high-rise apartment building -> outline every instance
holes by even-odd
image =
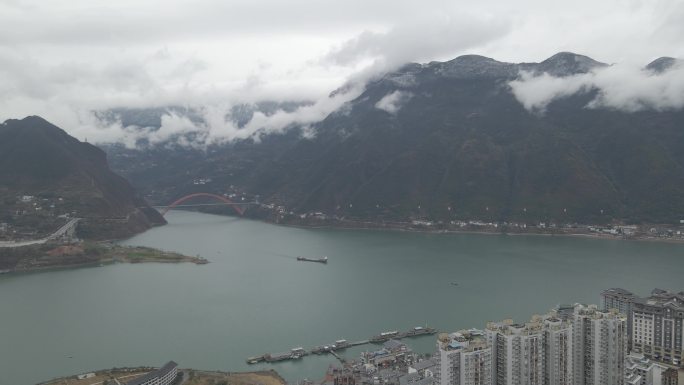
[[[641,353],[654,360],[678,366],[683,366],[682,357],[682,350],[684,339],[684,292],[674,293],[665,290],[655,289],[650,297],[636,299],[633,305],[633,313],[632,348],[634,352]]]
[[[440,385],[493,385],[492,378],[492,365],[493,361],[492,350],[487,341],[483,332],[476,329],[471,329],[449,334],[440,334],[437,344],[438,366],[435,375],[436,383]]]
[[[603,291],[601,294],[601,309],[605,311],[615,309],[626,316],[627,316],[627,329],[629,341],[628,346],[631,350],[632,322],[632,317],[633,303],[640,298],[627,290],[620,288],[612,288]]]
[[[527,324],[516,324],[511,320],[488,324],[486,330],[487,340],[492,348],[494,360],[492,367],[494,384],[499,385],[571,385],[573,373],[572,366],[573,359],[572,344],[572,322],[559,318],[558,312],[553,312],[543,316],[534,316]]]
[[[620,288],[612,288],[603,291],[601,294],[601,309],[605,311],[613,309],[617,309],[621,314],[628,315],[632,310],[632,303],[639,298],[630,291]]]
[[[545,349],[544,372],[544,385],[573,385],[573,340],[572,321],[568,320],[563,320],[556,317],[549,317],[544,320],[544,345]]]
[[[625,359],[627,352],[627,318],[616,310],[602,311],[595,306],[576,305],[574,314],[573,327],[573,364],[574,370],[573,381],[574,385],[624,385],[625,367]]]
[[[496,385],[543,385],[544,377],[544,362],[545,354],[543,324],[542,319],[538,317],[526,324],[516,324],[511,320],[507,320],[497,323],[489,323],[485,330],[488,342],[492,348],[494,360],[492,367],[493,371],[492,376]]]
[[[625,359],[627,352],[627,318],[616,310],[600,311],[596,305],[588,306],[576,304],[571,314],[565,306],[562,312],[555,311],[543,316],[533,316],[529,322],[521,324],[508,320],[488,323],[484,332],[475,329],[440,335],[438,340],[437,365],[435,376],[438,385],[485,384],[502,385],[625,385]]]

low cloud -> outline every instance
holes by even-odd
[[[12,50],[4,50],[0,46],[0,121],[32,115],[39,115],[61,127],[79,139],[97,143],[121,143],[131,148],[143,142],[152,145],[171,143],[189,147],[199,147],[247,138],[258,140],[265,134],[282,132],[294,126],[307,126],[305,136],[310,137],[316,133],[312,125],[360,94],[364,85],[360,82],[333,96],[328,96],[329,85],[323,87],[295,79],[291,82],[261,82],[257,71],[245,81],[234,83],[220,83],[198,78],[207,67],[207,63],[193,56],[163,49],[137,59],[128,54],[102,64],[72,61],[54,63],[42,62]],[[115,108],[132,109],[166,108],[175,105],[198,114],[192,119],[175,109],[170,109],[161,116],[161,127],[126,126],[114,116],[101,113]],[[248,123],[238,126],[229,116],[234,105],[251,104],[266,100],[276,102],[309,100],[313,101],[294,109],[255,112]]]
[[[376,108],[386,111],[390,114],[395,115],[400,109],[412,96],[411,92],[401,91],[398,90],[393,92],[389,93],[379,100],[375,105]]]
[[[545,111],[547,106],[554,100],[569,96],[582,91],[587,91],[591,86],[591,79],[593,75],[587,74],[565,77],[555,77],[546,73],[536,76],[528,72],[522,72],[519,79],[510,82],[509,85],[514,95],[517,99],[527,110],[542,113]]]
[[[529,61],[561,50],[580,51],[599,58],[644,60],[652,55],[684,56],[681,40],[684,4],[677,0],[660,0],[656,2],[616,0],[555,3],[532,0],[517,2],[483,0],[479,2],[430,0],[418,3],[383,0],[332,2],[298,0],[293,2],[194,0],[95,3],[85,0],[53,2],[0,0],[0,120],[40,114],[80,139],[95,142],[119,142],[131,146],[140,141],[200,146],[243,138],[259,138],[267,132],[282,132],[293,126],[304,127],[303,136],[315,135],[315,123],[332,111],[349,111],[345,104],[356,92],[325,96],[347,79],[346,89],[360,90],[367,82],[408,62],[447,60],[464,53],[477,53],[508,61]],[[657,80],[637,71],[638,79],[628,79],[632,89],[607,75],[592,74],[571,79],[523,77],[510,86],[527,109],[543,110],[551,100],[598,87],[602,90],[594,104],[624,108],[673,108],[681,104],[677,79]],[[159,127],[126,127],[114,120],[100,120],[94,112],[119,108],[140,109],[171,106],[192,108],[202,119],[191,119],[170,110]],[[298,109],[254,114],[252,121],[238,127],[226,117],[232,106],[263,101],[309,100],[315,103]],[[409,77],[391,77],[397,88],[407,88],[413,80]],[[581,23],[590,25],[567,38],[567,30]],[[400,103],[387,103],[385,111],[399,110]]]
[[[299,127],[304,138],[312,138],[315,134],[314,124],[322,120],[331,113],[339,109],[346,103],[355,98],[362,92],[362,88],[355,88],[334,96],[324,97],[315,102],[287,111],[280,109],[268,114],[255,110],[251,119],[245,125],[239,126],[230,116],[233,105],[228,103],[218,104],[207,104],[188,108],[192,111],[192,117],[176,110],[170,109],[162,114],[160,127],[123,126],[120,121],[104,123],[104,119],[96,119],[94,113],[79,122],[89,124],[84,130],[90,137],[91,141],[98,143],[121,143],[130,148],[138,147],[142,143],[153,145],[176,145],[184,147],[201,149],[211,145],[222,144],[236,140],[247,139],[258,141],[265,135],[282,133],[289,129]],[[77,129],[75,134],[81,134],[81,130]]]
[[[661,73],[638,67],[618,64],[603,68],[597,69],[589,73],[563,77],[555,77],[545,74],[536,76],[529,73],[522,73],[519,79],[509,83],[512,92],[517,99],[527,110],[543,114],[548,105],[556,100],[579,93],[593,91],[597,92],[596,97],[588,103],[587,108],[609,108],[629,112],[648,110],[664,111],[684,108],[684,65],[680,63]]]
[[[331,113],[341,108],[344,104],[357,97],[363,91],[363,87],[356,87],[346,92],[320,98],[312,104],[301,106],[292,111],[287,111],[280,109],[270,115],[259,111],[254,112],[252,119],[245,125],[240,127],[226,117],[230,109],[226,106],[220,107],[216,106],[204,107],[202,115],[205,124],[199,127],[199,143],[206,145],[223,143],[238,139],[252,139],[258,141],[265,135],[282,133],[291,128],[296,127],[302,128],[303,136],[309,138],[316,135],[311,125],[321,121]]]
[[[367,30],[341,44],[327,53],[323,58],[324,63],[343,66],[352,66],[365,61],[371,61],[376,65],[389,69],[399,66],[408,62],[419,62],[444,58],[449,58],[458,53],[473,47],[479,46],[506,35],[510,29],[510,24],[504,19],[463,14],[457,17],[445,16],[435,16],[401,24],[384,32],[378,32]]]

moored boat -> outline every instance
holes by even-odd
[[[374,343],[387,341],[399,335],[399,331],[386,331],[388,332],[383,332],[378,335],[371,337],[369,341]]]
[[[328,260],[329,259],[325,256],[320,258],[310,258],[299,256],[297,258],[298,261],[302,261],[315,262],[327,264]]]

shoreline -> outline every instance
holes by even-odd
[[[551,232],[533,231],[517,232],[495,231],[469,229],[465,230],[449,229],[431,229],[407,227],[383,226],[379,223],[365,222],[372,226],[363,226],[327,224],[314,224],[296,223],[278,222],[265,219],[248,218],[263,221],[261,222],[280,226],[304,229],[319,229],[342,230],[365,231],[380,231],[401,232],[451,235],[464,234],[487,235],[526,236],[562,237],[581,238],[585,238],[601,240],[631,241],[644,242],[657,242],[673,244],[684,244],[684,239],[647,236],[640,236],[638,235],[630,237],[605,234],[574,232]],[[197,211],[201,213],[205,212]]]
[[[236,372],[217,370],[206,370],[190,368],[178,368],[178,373],[184,376],[184,382],[191,381],[203,384],[214,384],[218,381],[224,380],[228,385],[244,385],[252,383],[261,383],[267,385],[286,385],[287,381],[274,369],[253,371]],[[68,381],[69,384],[82,385],[88,385],[96,381],[95,384],[102,384],[102,381],[114,378],[121,380],[135,378],[143,375],[159,368],[143,366],[137,367],[126,367],[95,370],[90,372],[59,377],[49,380],[37,383],[36,385],[62,385]],[[81,379],[78,379],[77,375],[89,374],[92,376]],[[120,382],[122,385],[126,382]]]
[[[648,236],[642,233],[629,236],[587,232],[541,231],[530,230],[524,231],[504,231],[491,229],[464,229],[415,227],[408,223],[394,222],[389,224],[380,222],[362,221],[341,221],[322,223],[316,223],[296,221],[276,221],[268,218],[236,217],[254,220],[273,225],[303,229],[366,231],[383,231],[417,233],[441,235],[453,235],[466,234],[498,236],[529,236],[581,238],[601,240],[630,241],[672,244],[684,244],[684,238]],[[193,257],[158,249],[134,246],[125,246],[117,243],[123,239],[119,238],[94,242],[82,242],[75,244],[77,248],[83,245],[93,245],[106,252],[93,255],[81,255],[85,260],[68,261],[71,255],[66,255],[66,261],[59,261],[51,260],[47,263],[39,264],[18,265],[8,268],[0,268],[0,276],[77,268],[94,267],[119,263],[183,263],[206,264],[210,261],[198,256]],[[41,245],[26,246],[19,248],[0,248],[0,257],[3,250],[28,251],[47,247],[55,249],[73,247],[74,245],[45,244]],[[179,210],[226,217],[234,216],[208,212],[191,210]]]
[[[312,223],[311,219],[304,222],[300,221],[276,220],[269,218],[249,216],[238,216],[199,210],[176,209],[177,211],[194,212],[222,217],[243,218],[279,226],[306,229],[355,230],[384,231],[450,235],[459,234],[494,235],[519,236],[534,236],[588,238],[592,239],[607,240],[650,242],[656,242],[670,244],[684,244],[684,224],[680,227],[682,234],[678,237],[673,237],[656,236],[648,234],[643,231],[636,232],[632,235],[617,235],[602,233],[576,231],[572,232],[556,231],[548,231],[532,230],[538,227],[530,226],[524,231],[503,231],[496,229],[427,228],[423,227],[415,227],[407,222],[385,222],[324,220],[328,223]],[[674,225],[655,224],[639,225],[644,228],[651,227],[673,229]],[[604,227],[597,225],[583,225],[575,229],[590,227]]]
[[[15,266],[8,268],[0,269],[0,275],[11,275],[89,267],[96,267],[121,263],[137,264],[142,263],[192,263],[197,265],[208,264],[209,261],[198,256],[194,257],[183,255],[179,253],[144,247],[115,245],[109,242],[91,243],[83,243],[72,245],[43,245],[39,247],[25,247],[12,250],[21,254],[17,259]]]

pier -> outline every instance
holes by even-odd
[[[263,362],[271,363],[289,360],[297,360],[311,354],[321,355],[322,354],[331,354],[341,362],[345,364],[345,359],[340,356],[337,352],[354,346],[359,346],[369,344],[379,344],[393,339],[398,340],[405,338],[417,337],[425,335],[429,335],[437,333],[436,329],[428,327],[416,327],[405,332],[393,331],[384,332],[364,340],[353,342],[349,342],[343,339],[338,340],[333,343],[326,345],[320,345],[308,350],[301,347],[293,348],[289,352],[275,353],[269,353],[259,356],[250,357],[245,361],[249,364],[255,364]]]
[[[331,356],[332,355],[342,363],[343,365],[347,363],[346,362],[344,358],[343,358],[334,351],[332,349],[330,352]]]

